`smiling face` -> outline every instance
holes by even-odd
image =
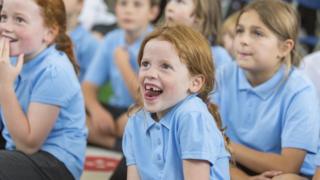
[[[1,38],[6,38],[10,39],[10,56],[16,56],[20,54],[25,54],[25,60],[31,59],[39,53],[45,48],[46,48],[52,38],[50,31],[47,27],[44,26],[43,20],[39,6],[32,0],[4,0],[3,7],[1,14],[0,29]]]
[[[148,112],[156,113],[158,118],[160,118],[164,115],[167,110],[182,100],[189,95],[189,90],[192,85],[193,79],[190,75],[186,65],[181,60],[176,51],[176,49],[172,44],[167,41],[156,39],[152,39],[147,42],[144,49],[139,71],[139,82],[141,94],[143,98],[144,107]]]
[[[263,23],[260,19],[258,14],[253,10],[245,12],[241,15],[237,26],[236,27],[236,35],[234,41],[234,45],[236,56],[236,60],[239,66],[251,73],[265,74],[265,76],[269,76],[276,72],[279,67],[281,63],[281,59],[278,56],[282,54],[280,46],[280,42],[274,33],[271,32]]]

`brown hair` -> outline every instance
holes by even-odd
[[[289,4],[285,2],[278,0],[256,0],[249,4],[241,11],[237,21],[237,25],[238,24],[240,17],[243,13],[248,11],[253,10],[258,14],[260,19],[267,27],[269,29],[277,36],[280,41],[284,41],[290,39],[294,41],[294,47],[290,53],[290,57],[283,57],[284,64],[285,62],[289,68],[293,65],[297,67],[300,65],[300,60],[297,49],[297,40],[299,32],[300,22],[300,18],[298,14],[293,7]]]
[[[146,45],[150,40],[155,39],[159,39],[167,41],[171,43],[175,48],[182,62],[185,63],[191,76],[200,75],[204,75],[205,82],[198,93],[198,97],[202,99],[207,105],[209,111],[214,118],[219,129],[221,129],[221,119],[216,105],[210,103],[209,98],[209,93],[213,90],[215,82],[215,70],[214,66],[210,47],[207,40],[198,32],[189,27],[182,25],[174,25],[172,26],[163,26],[156,29],[145,38],[142,42],[138,57],[138,64],[140,65],[143,57],[144,49]],[[140,98],[130,112],[137,109],[141,109],[143,106],[141,98]]]
[[[221,9],[221,5],[220,0],[193,0],[194,6],[195,8],[193,12],[194,15],[196,20],[196,28],[209,40],[210,40],[211,45],[215,45],[218,32],[220,28],[221,24],[222,14]]]
[[[47,27],[52,28],[58,28],[58,33],[53,43],[55,43],[58,50],[65,52],[68,57],[73,65],[75,69],[76,73],[77,71],[78,73],[79,69],[73,50],[73,46],[72,42],[70,38],[66,33],[66,12],[64,4],[65,3],[61,0],[35,0],[35,1],[39,6],[41,8],[44,21],[44,23]]]

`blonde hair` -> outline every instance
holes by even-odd
[[[171,43],[175,48],[182,62],[185,63],[191,76],[200,75],[204,75],[205,82],[198,93],[198,97],[202,99],[207,105],[209,111],[215,119],[217,125],[221,130],[221,119],[216,105],[210,103],[209,98],[209,93],[213,90],[215,83],[215,70],[212,58],[211,50],[207,40],[198,32],[189,27],[182,25],[175,25],[169,26],[165,25],[157,28],[144,39],[141,45],[138,57],[138,64],[140,65],[143,57],[144,49],[146,45],[150,40],[154,39],[158,39],[167,41]],[[144,106],[140,97],[134,107],[130,108],[129,113],[133,112],[133,110],[141,109]]]
[[[215,45],[216,43],[217,35],[221,25],[222,14],[221,9],[221,5],[220,0],[193,0],[194,6],[195,7],[193,13],[195,17],[196,22],[195,23],[195,27],[210,41],[211,45]]]
[[[236,12],[228,16],[224,21],[220,29],[218,34],[217,41],[218,44],[223,46],[224,45],[223,40],[222,41],[224,35],[230,35],[230,37],[234,38],[235,36],[235,31],[238,18],[238,17],[240,13],[239,11]]]
[[[298,67],[300,64],[301,59],[298,54],[297,47],[297,40],[299,32],[300,22],[300,18],[298,14],[294,8],[289,4],[280,0],[255,0],[242,9],[239,16],[237,20],[237,24],[238,24],[240,16],[245,12],[253,10],[258,14],[260,19],[267,27],[270,30],[275,34],[280,41],[284,41],[290,39],[294,41],[294,46],[290,53],[290,57],[283,57],[283,62],[288,65],[289,70],[292,65]]]

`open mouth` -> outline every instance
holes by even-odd
[[[162,95],[163,90],[160,88],[152,84],[146,84],[144,85],[144,89],[145,93],[144,94],[146,98],[154,98],[160,95],[161,93]]]
[[[19,40],[6,35],[3,35],[1,36],[7,39],[9,39],[9,42],[12,43],[16,42]]]

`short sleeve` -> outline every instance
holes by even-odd
[[[124,155],[126,159],[126,162],[127,166],[131,165],[136,164],[136,160],[135,159],[133,147],[132,142],[133,144],[133,139],[132,132],[133,124],[132,122],[134,117],[130,117],[126,126],[122,141],[122,147]]]
[[[200,112],[189,112],[185,115],[178,121],[182,123],[180,123],[178,133],[181,149],[182,159],[191,159],[206,160],[213,164],[219,158],[221,151],[221,146],[222,136],[220,135],[213,119]]]
[[[287,111],[285,115],[285,120],[283,126],[283,131],[281,136],[282,140],[282,147],[291,147],[304,149],[310,152],[315,153],[317,149],[319,134],[320,127],[319,126],[320,122],[319,113],[319,105],[318,100],[313,90],[310,86],[303,89],[294,96],[292,98],[289,104]]]
[[[68,103],[75,94],[80,91],[80,86],[75,74],[74,73],[71,65],[69,70],[67,67],[55,66],[51,65],[46,67],[42,72],[38,74],[38,78],[35,80],[34,85],[32,89],[31,101],[34,102],[57,105],[58,106],[64,107],[68,105]]]

